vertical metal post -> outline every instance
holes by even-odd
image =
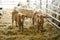
[[[46,0],[46,8],[49,8],[48,7],[48,0]],[[48,13],[48,10],[46,9],[46,13]]]
[[[41,4],[42,6],[41,0],[40,1],[40,10],[41,8]]]
[[[29,9],[29,4],[30,0],[27,0],[27,5]]]

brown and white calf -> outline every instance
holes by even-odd
[[[18,25],[19,29],[21,29],[23,32],[24,20],[26,16],[24,14],[20,13],[18,15],[18,19],[17,17],[18,21]]]
[[[38,30],[38,31],[42,31],[43,30],[44,18],[43,16],[37,13],[34,13],[33,18],[32,16],[33,23],[33,27],[36,22],[37,24],[38,28],[37,26]]]
[[[18,12],[19,11],[14,10],[12,13],[12,27],[14,23],[14,20],[17,27],[18,25],[19,29],[23,30],[23,28],[24,18],[27,17],[23,14]]]

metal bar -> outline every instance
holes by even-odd
[[[51,3],[49,4],[48,2],[47,5],[51,5],[57,8],[60,8],[60,7],[57,6]]]
[[[51,17],[59,22],[60,22],[59,20],[48,14],[47,15]],[[40,9],[43,13],[44,11]]]
[[[59,29],[60,29],[60,27],[58,26],[49,19],[47,19],[48,21],[54,25]]]
[[[55,14],[60,15],[59,13],[55,12],[52,10],[48,8],[45,8],[48,10],[54,13]]]
[[[59,20],[48,14],[47,15],[49,16],[59,22],[60,22]]]

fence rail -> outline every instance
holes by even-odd
[[[53,16],[46,12],[41,9],[39,10],[42,11],[43,15],[45,13],[47,15],[51,18],[59,22],[60,22],[60,20],[58,20],[58,19],[53,17]],[[47,19],[48,21],[54,25],[59,29],[60,29],[60,28],[56,23],[52,22],[52,20],[48,18]],[[59,16],[60,16],[60,14],[58,14],[58,13],[53,11],[53,10],[46,8],[46,10],[50,11],[55,14]]]

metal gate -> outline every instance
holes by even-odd
[[[39,9],[43,12],[41,13],[44,13],[50,17],[51,18],[47,18],[48,21],[53,24],[58,28],[60,29],[60,2],[59,2],[55,0],[46,0],[46,5],[45,3],[46,7],[45,5],[46,8],[45,9],[46,11],[41,10],[43,9]],[[44,2],[41,2],[43,0],[40,0],[41,3],[42,4]],[[43,5],[40,5],[40,7],[41,6]]]

